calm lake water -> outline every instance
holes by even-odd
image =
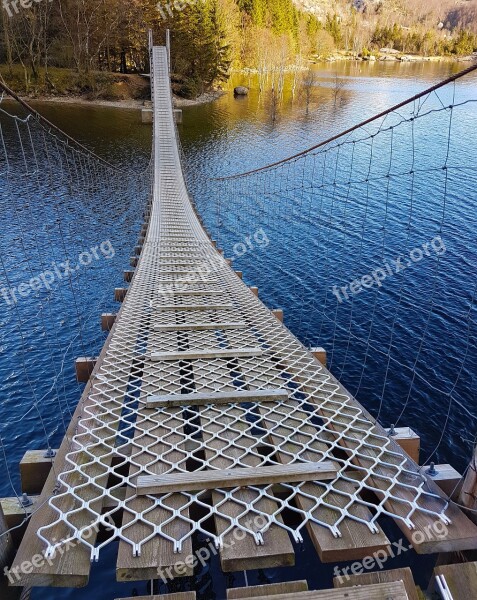
[[[444,238],[446,250],[437,282],[445,284],[436,294],[435,257],[421,263],[407,275],[405,296],[398,275],[391,279],[384,296],[373,294],[352,305],[339,306],[325,286],[348,283],[350,274],[363,275],[362,264],[380,267],[377,234],[385,221],[389,234],[387,247],[401,253],[433,238],[439,230],[438,208],[443,208],[434,193],[438,175],[428,175],[421,181],[414,208],[409,206],[409,179],[398,180],[390,202],[379,185],[369,193],[375,201],[367,215],[365,205],[356,204],[346,235],[360,242],[346,246],[323,225],[321,213],[313,213],[313,197],[304,195],[302,182],[297,183],[293,218],[287,218],[286,210],[274,219],[272,209],[263,207],[264,223],[253,217],[253,192],[244,181],[237,190],[242,194],[234,208],[229,197],[222,198],[223,221],[217,220],[215,209],[221,186],[203,183],[208,178],[243,172],[289,156],[415,94],[467,65],[445,64],[341,63],[316,67],[316,78],[307,111],[303,89],[293,96],[287,88],[274,118],[270,94],[258,92],[255,79],[236,75],[232,84],[251,85],[249,97],[235,99],[230,92],[212,104],[185,108],[180,133],[192,190],[208,226],[231,257],[234,245],[262,225],[270,240],[267,252],[258,250],[236,258],[235,268],[243,270],[246,281],[260,287],[260,297],[269,307],[283,307],[286,324],[304,341],[328,348],[333,371],[374,415],[379,411],[383,424],[390,425],[406,406],[399,424],[413,426],[422,437],[423,459],[433,451],[448,420],[444,438],[433,461],[449,462],[462,470],[467,464],[475,434],[476,390],[475,309],[471,302],[476,279],[476,178],[477,106],[470,103],[458,113],[454,155],[468,168],[465,178],[450,178]],[[80,354],[96,354],[106,338],[99,330],[99,313],[114,311],[113,288],[119,287],[140,225],[141,199],[127,193],[126,165],[139,172],[147,164],[151,141],[151,126],[141,124],[140,111],[40,103],[34,106],[65,131],[124,170],[118,172],[118,200],[105,198],[92,207],[84,200],[68,207],[67,245],[72,254],[101,241],[110,240],[115,250],[114,257],[99,260],[78,276],[81,304],[75,308],[67,289],[59,285],[52,310],[43,315],[40,327],[36,307],[25,298],[20,307],[22,322],[32,324],[22,341],[16,328],[17,317],[4,302],[0,303],[2,399],[0,431],[12,479],[1,478],[1,494],[8,496],[20,491],[17,464],[26,449],[45,447],[45,434],[56,448],[82,389],[74,380],[73,360]],[[86,590],[34,590],[33,600],[127,597],[148,592],[147,583],[117,584],[114,580],[116,545],[110,544],[93,567],[90,587]],[[12,215],[4,194],[2,208],[4,223],[21,221],[34,251],[33,268],[42,271],[41,248],[48,249],[56,232],[26,190],[17,190],[20,213]],[[249,584],[307,578],[311,587],[331,586],[332,567],[316,566],[315,554],[308,539],[303,548],[296,548],[296,568],[249,572]],[[244,585],[243,574],[220,575],[216,558],[194,578],[182,581],[177,589],[196,589],[200,599],[225,598],[225,587]],[[6,226],[1,249],[12,280],[24,258],[20,232]],[[390,341],[403,365],[402,375],[394,362],[383,402],[379,395],[385,359],[369,354],[370,343],[384,348]],[[63,405],[52,392],[52,364],[45,357],[45,327],[55,329],[57,344],[52,352],[55,361],[65,362],[61,382]],[[447,137],[417,130],[416,147],[431,161],[445,154]],[[419,378],[409,388],[409,375],[424,326],[428,333],[418,359],[428,365],[422,385]],[[472,76],[457,85],[462,98],[477,98],[477,77]],[[22,342],[29,356],[30,389],[26,388],[18,362],[23,354],[17,351]],[[414,551],[388,562],[390,568],[416,563]],[[419,581],[424,582],[432,566],[432,559],[419,558]],[[407,170],[406,146],[397,144],[396,157]],[[347,323],[369,344],[351,343]],[[437,303],[435,315],[425,320],[430,297]],[[331,220],[345,217],[334,205],[326,213]],[[369,223],[369,244],[363,249],[363,223]],[[444,392],[453,381],[457,382],[450,404]],[[31,385],[42,402],[32,411]],[[382,525],[391,540],[399,536],[385,521]],[[305,222],[299,212],[300,205],[309,208],[310,220]],[[315,239],[326,259],[314,260],[320,254],[308,242]],[[402,308],[390,322],[389,315],[399,304]],[[81,343],[77,336],[80,319],[83,324]],[[444,127],[444,118],[440,113],[435,122]],[[385,158],[387,150],[380,147],[375,149]],[[440,379],[442,386],[428,386]],[[407,227],[412,213],[414,226]]]

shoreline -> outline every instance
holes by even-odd
[[[362,57],[346,53],[337,53],[326,57],[322,56],[313,56],[305,60],[305,64],[298,64],[290,65],[285,68],[285,72],[292,72],[298,70],[305,71],[310,64],[315,65],[326,65],[337,62],[371,62],[391,62],[396,64],[421,63],[464,63],[477,62],[477,52],[473,55],[457,56],[424,56],[407,54],[396,52],[379,54]],[[232,69],[232,74],[242,74],[246,75],[250,74],[257,75],[261,72],[257,69],[247,68]],[[270,69],[264,73],[272,73],[274,69]]]
[[[326,65],[335,62],[390,62],[398,64],[441,62],[452,63],[468,63],[477,61],[477,54],[457,57],[452,56],[430,56],[408,55],[390,50],[386,52],[381,51],[378,56],[360,57],[343,52],[334,54],[328,57],[312,57],[307,60],[308,65]],[[135,99],[131,98],[112,100],[98,98],[90,99],[80,95],[60,95],[56,96],[21,96],[28,103],[66,104],[87,107],[100,107],[130,110],[139,110],[150,106],[150,99]],[[227,94],[232,93],[233,89],[226,89],[212,90],[204,93],[196,99],[187,99],[173,94],[173,108],[184,108],[203,105],[213,102]],[[258,70],[252,69],[233,69],[232,74],[240,74],[245,75],[258,74]],[[289,66],[286,70],[290,72],[297,70],[307,70],[306,64]]]
[[[128,99],[118,100],[88,99],[82,96],[42,96],[34,97],[22,96],[22,99],[29,103],[36,103],[67,104],[81,106],[100,107],[115,108],[133,110],[138,110],[149,106],[151,100],[142,100]],[[214,90],[203,94],[195,99],[187,99],[173,95],[173,106],[179,108],[202,105],[217,100],[228,92],[221,90]]]

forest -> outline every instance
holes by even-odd
[[[0,40],[0,74],[23,93],[63,93],[64,88],[74,87],[76,91],[83,92],[97,85],[107,73],[143,73],[148,71],[147,29],[152,28],[156,40],[163,40],[166,28],[172,30],[172,68],[176,92],[188,97],[195,97],[209,88],[226,80],[233,69],[252,69],[259,72],[303,66],[311,56],[325,58],[340,50],[366,58],[384,46],[408,53],[455,56],[469,54],[477,50],[474,13],[453,15],[450,8],[442,17],[407,13],[390,2],[316,0],[316,5],[289,0],[154,0],[2,0]],[[424,3],[415,3],[416,10]]]

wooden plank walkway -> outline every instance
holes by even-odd
[[[279,594],[294,594],[298,592],[308,591],[308,586],[306,580],[301,580],[299,581],[285,582],[254,586],[250,586],[245,588],[233,588],[227,590],[227,600],[238,600],[248,598],[254,598],[262,596],[273,596]]]
[[[403,582],[409,600],[420,600],[413,577],[412,573],[409,567],[389,570],[383,570],[355,575],[349,575],[342,577],[335,577],[333,581],[335,588],[350,588],[356,586],[367,586],[380,583]]]
[[[353,588],[352,592],[348,589],[317,590],[315,591],[290,592],[275,594],[270,594],[265,591],[264,595],[240,596],[232,596],[236,598],[245,598],[250,597],[256,600],[356,600],[409,600],[403,582],[393,582],[391,583],[384,583]]]
[[[443,496],[438,487],[418,472],[419,468],[238,277],[207,236],[194,211],[184,183],[173,120],[166,50],[156,46],[152,52],[152,84],[154,115],[154,186],[144,238],[138,247],[134,274],[106,343],[83,394],[40,499],[14,563],[20,575],[17,585],[78,587],[88,582],[91,560],[98,560],[105,545],[119,539],[117,578],[122,581],[151,579],[181,561],[187,566],[174,576],[189,576],[194,536],[201,533],[217,543],[223,571],[294,565],[293,542],[301,542],[306,529],[322,561],[355,560],[389,547],[389,543],[377,519],[392,518],[419,552],[453,551],[477,548],[477,527]],[[306,471],[316,462],[332,466],[333,477],[286,481],[284,473]],[[158,488],[138,491],[138,482],[145,478],[186,480],[187,486],[167,492]],[[387,582],[356,598],[407,597],[401,584]],[[298,592],[292,598],[343,598],[346,591]],[[268,470],[268,479],[241,481],[237,471]],[[21,565],[39,553],[47,555],[24,572]],[[227,485],[207,491],[211,481],[226,477]],[[98,545],[97,532],[108,525],[110,535]],[[372,506],[364,497],[373,491],[378,499]],[[199,478],[209,483],[193,490]],[[273,475],[282,471],[278,486]]]

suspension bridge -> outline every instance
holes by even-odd
[[[8,573],[11,586],[86,587],[92,565],[114,548],[117,581],[173,580],[194,575],[197,534],[206,536],[218,553],[223,573],[294,566],[298,547],[309,537],[321,563],[339,563],[390,554],[392,541],[401,534],[418,555],[477,550],[477,526],[403,448],[393,430],[386,430],[325,367],[323,357],[305,347],[282,323],[281,315],[261,302],[255,288],[249,288],[208,235],[188,192],[182,168],[178,136],[174,122],[167,48],[151,46],[151,85],[153,112],[152,180],[143,186],[151,191],[127,289],[116,289],[116,299],[123,301],[118,314],[102,317],[110,333],[98,358],[80,361],[88,380]],[[229,590],[229,598],[280,595],[276,598],[362,598],[416,598],[415,586],[401,572],[398,577],[362,581],[367,587],[353,591],[306,592],[306,583],[293,581],[256,590]],[[264,170],[243,175],[259,178],[256,189],[265,192],[256,202],[253,214],[268,222],[271,195],[284,194],[300,155]],[[164,595],[164,599],[194,599],[195,592]],[[241,186],[244,178],[220,180],[219,185]],[[331,152],[346,155],[341,135]],[[92,158],[81,155],[85,174]],[[326,188],[324,164],[320,194]],[[230,217],[221,209],[222,224]],[[395,124],[386,132],[395,137]],[[266,178],[274,170],[273,184]],[[312,150],[320,157],[321,145]],[[367,189],[373,174],[368,170]],[[245,197],[237,188],[234,197]]]

